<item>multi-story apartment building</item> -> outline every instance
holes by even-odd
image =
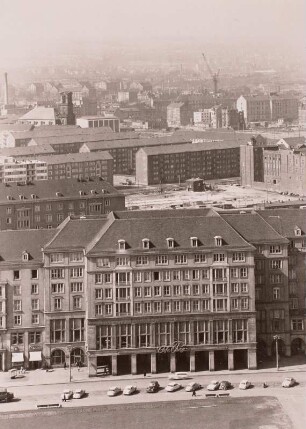
[[[191,123],[192,119],[192,113],[185,102],[176,102],[172,103],[167,106],[167,123],[168,127],[173,128],[174,128],[187,125]]]
[[[101,131],[101,133],[97,133],[99,132],[84,134],[86,133],[81,133],[77,135],[69,135],[49,137],[45,137],[33,138],[28,144],[28,146],[44,145],[46,144],[50,145],[54,149],[56,153],[62,154],[73,153],[79,152],[80,148],[84,143],[93,142],[100,144],[107,142],[119,141],[124,140],[128,140],[131,138],[137,139],[139,136],[135,133],[124,133],[126,132],[118,133]],[[102,130],[102,128],[94,128],[94,130]],[[86,130],[92,130],[92,128],[86,128]]]
[[[183,136],[169,136],[165,137],[142,138],[108,141],[90,142],[84,143],[80,148],[80,153],[106,151],[113,157],[113,168],[114,174],[135,174],[136,170],[136,154],[139,149],[146,147],[152,147],[156,146],[160,147],[171,146],[177,146],[191,142],[190,138]]]
[[[11,148],[16,147],[22,147],[27,146],[31,140],[39,139],[40,143],[48,144],[48,138],[51,142],[52,138],[70,136],[71,138],[74,136],[76,143],[79,136],[92,136],[99,136],[103,134],[102,138],[112,140],[110,139],[133,138],[137,138],[138,134],[132,133],[126,136],[126,133],[116,133],[115,136],[110,127],[86,128],[81,128],[80,126],[66,125],[53,125],[51,126],[45,125],[42,127],[32,127],[28,130],[21,131],[11,130],[6,131],[5,136],[5,140],[0,140],[1,147]]]
[[[256,368],[254,265],[254,248],[219,216],[209,211],[183,211],[174,214],[166,211],[117,213],[99,221],[71,220],[62,226],[59,233],[44,248],[46,266],[50,275],[46,275],[47,304],[46,327],[50,326],[50,337],[46,340],[45,355],[54,364],[63,364],[66,352],[67,338],[71,338],[74,329],[79,333],[85,328],[82,319],[86,317],[86,348],[82,340],[85,336],[79,335],[75,345],[79,358],[88,360],[89,375],[95,375],[97,366],[109,365],[113,374],[190,370]]]
[[[113,158],[106,150],[105,152],[85,153],[76,153],[70,154],[68,158],[65,154],[42,156],[36,157],[45,164],[47,171],[47,176],[48,180],[54,180],[70,178],[80,179],[84,179],[100,177],[104,180],[113,185]]]
[[[82,128],[89,128],[108,127],[112,129],[112,131],[116,132],[120,132],[120,119],[113,115],[108,114],[110,115],[96,116],[85,116],[78,118],[77,119],[76,124]]]
[[[210,141],[200,143],[184,144],[166,147],[149,147],[140,149],[136,154],[136,182],[145,185],[152,185],[166,183],[178,183],[195,177],[199,177],[206,180],[227,178],[240,176],[240,148],[236,141]]]
[[[256,213],[234,214],[227,214],[221,215],[241,236],[256,248],[256,252],[254,256],[255,268],[255,294],[256,300],[257,346],[258,356],[260,360],[267,356],[275,355],[276,350],[274,337],[279,335],[279,354],[289,356],[291,355],[291,342],[289,308],[289,298],[290,294],[289,290],[288,277],[289,268],[288,261],[288,240],[280,233],[264,220],[260,212]],[[273,215],[270,210],[270,215]]]
[[[29,231],[0,231],[0,240],[1,253],[0,262],[0,372],[15,366],[22,366],[33,369],[41,365],[45,330],[44,313],[44,300],[45,294],[42,246],[48,242],[55,233],[50,230],[33,230]]]
[[[270,95],[263,95],[245,96],[241,95],[237,100],[236,105],[238,111],[244,113],[244,117],[247,123],[257,122],[261,123],[278,121],[279,119],[287,121],[290,121],[298,119],[298,99],[292,96],[288,96],[284,94],[276,95],[278,94],[272,94]]]
[[[220,215],[212,210],[189,210],[175,211],[114,212],[107,215],[70,217],[54,230],[0,231],[0,369],[5,370],[18,365],[33,368],[45,364],[56,366],[64,365],[70,354],[72,363],[80,361],[88,367],[89,375],[95,375],[98,366],[108,365],[113,374],[179,371],[192,371],[249,368],[256,368],[256,349],[260,360],[267,355],[275,354],[275,335],[278,339],[279,353],[287,355],[305,352],[306,333],[305,326],[305,279],[306,219],[302,209],[269,210],[250,213],[229,213]]]
[[[47,166],[45,161],[39,160],[19,160],[12,157],[0,156],[0,182],[7,183],[12,183],[14,182],[26,184],[28,182],[39,180],[47,180]]]
[[[116,190],[113,186],[101,179],[96,179],[98,178],[85,181],[73,179],[51,180],[37,181],[21,186],[15,183],[9,184],[0,184],[0,230],[17,229],[28,229],[51,228],[57,227],[67,216],[76,215],[94,215],[107,213],[116,210],[125,210],[125,197]]]
[[[306,292],[305,288],[306,274],[306,220],[305,211],[301,209],[276,209],[259,211],[260,216],[276,230],[280,234],[285,237],[289,241],[288,252],[288,271],[287,276],[289,299],[289,321],[282,322],[289,329],[290,335],[281,335],[281,344],[285,342],[285,350],[293,355],[296,354],[305,353],[306,349],[306,314],[305,310],[306,306]],[[284,317],[288,318],[288,312],[286,312]]]

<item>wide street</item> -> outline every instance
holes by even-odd
[[[40,419],[49,416],[42,427],[47,428],[47,421],[52,422],[53,426],[61,422],[67,410],[79,410],[69,415],[69,421],[84,422],[81,426],[87,429],[96,428],[99,420],[99,427],[110,427],[113,421],[113,427],[118,427],[121,422],[114,424],[115,420],[123,418],[119,410],[124,406],[125,426],[128,429],[129,420],[134,423],[137,409],[137,423],[146,421],[146,426],[154,428],[162,425],[167,428],[171,428],[173,416],[168,422],[167,418],[172,414],[161,412],[174,404],[169,408],[179,415],[179,419],[175,418],[175,429],[186,427],[187,422],[192,422],[192,427],[197,428],[202,420],[204,410],[206,416],[215,415],[213,421],[221,415],[229,423],[223,427],[234,428],[255,428],[267,425],[274,428],[290,428],[286,415],[291,419],[294,429],[303,429],[306,424],[305,398],[306,394],[306,371],[288,371],[284,370],[267,372],[258,371],[237,374],[228,372],[202,373],[192,374],[192,380],[200,383],[204,388],[198,391],[196,398],[191,398],[191,394],[182,389],[178,392],[168,393],[164,389],[168,382],[168,374],[113,377],[109,377],[102,379],[85,379],[85,368],[78,372],[74,368],[72,372],[73,381],[69,384],[69,372],[59,369],[47,374],[39,370],[29,375],[28,379],[9,380],[8,374],[2,374],[0,383],[14,393],[16,401],[6,404],[0,404],[0,427],[14,429],[15,422],[20,425],[20,416],[36,417],[25,421],[27,427],[34,427],[32,420],[39,426]],[[230,392],[230,398],[206,399],[207,385],[213,379],[230,381],[234,387]],[[129,384],[135,384],[140,392],[132,396],[121,396],[110,398],[105,394],[111,385],[118,385],[122,388]],[[66,388],[73,390],[80,388],[85,389],[89,396],[79,400],[74,399],[61,404],[60,398],[61,392]],[[269,409],[269,413],[264,413],[265,421],[254,419],[254,413],[250,418],[256,425],[252,425],[245,420],[237,422],[242,415],[247,419],[250,407],[254,411],[260,409],[264,410]],[[145,388],[151,379],[158,379],[161,386],[160,392],[153,394],[145,393]],[[281,388],[281,381],[287,376],[293,376],[300,384],[290,389]],[[238,383],[245,378],[249,379],[254,385],[252,389],[245,391],[238,390]],[[62,409],[37,410],[37,404],[60,403]],[[31,381],[30,375],[34,381],[34,375],[40,376],[41,384],[29,385]],[[271,420],[267,416],[282,415],[282,423]],[[14,414],[26,410],[36,410],[29,415],[26,413]],[[190,380],[178,381],[184,388]],[[269,386],[266,390],[262,386],[263,381],[267,382]],[[10,426],[5,426],[9,415]],[[186,408],[182,408],[184,403],[190,403]],[[101,425],[101,412],[103,416],[103,425]],[[101,406],[106,406],[107,414]],[[134,425],[133,428],[143,427]],[[219,426],[205,426],[214,428]],[[91,413],[93,406],[95,411]]]

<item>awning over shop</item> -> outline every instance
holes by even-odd
[[[19,353],[21,352],[17,353],[12,353],[12,363],[20,363],[24,362],[24,357],[23,353]]]
[[[34,361],[40,361],[42,360],[41,351],[37,351],[33,352],[30,352],[29,361],[33,362]]]

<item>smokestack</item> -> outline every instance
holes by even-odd
[[[4,87],[4,104],[7,105],[8,105],[8,83],[7,74],[5,71],[4,76],[4,82],[5,80]]]

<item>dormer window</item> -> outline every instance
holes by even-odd
[[[222,245],[222,237],[220,236],[216,236],[214,237],[215,243],[215,244],[217,247],[221,247]]]
[[[121,239],[119,240],[118,241],[118,246],[119,250],[125,250],[126,248],[126,244],[125,240]]]
[[[294,230],[295,236],[301,236],[302,234],[302,233],[301,229],[297,226],[295,226]]]
[[[166,239],[167,241],[167,245],[169,249],[174,248],[174,239],[172,238],[168,238]]]
[[[142,245],[143,249],[149,249],[150,247],[150,243],[149,239],[145,238],[143,239],[142,240]]]
[[[22,261],[28,261],[29,259],[29,253],[26,251],[25,250],[22,254]]]
[[[190,239],[191,243],[191,247],[198,247],[198,238],[196,237],[191,237]]]

